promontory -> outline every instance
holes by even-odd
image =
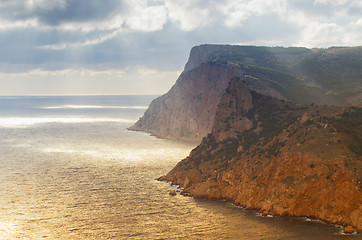
[[[185,159],[180,162],[167,174],[159,178],[180,185],[183,189],[182,194],[200,198],[226,199],[244,207],[258,210],[265,214],[313,217],[362,231],[362,47],[334,47],[321,49],[217,45],[202,45],[193,48],[184,70],[170,91],[152,102],[142,118],[129,129],[144,131],[162,138],[192,141],[201,143]]]

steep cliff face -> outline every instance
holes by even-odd
[[[233,78],[221,99],[215,118],[212,132],[190,154],[165,176],[159,179],[170,181],[183,187],[183,194],[201,198],[218,198],[227,199],[247,208],[259,209],[263,214],[269,214],[316,217],[334,223],[353,226],[362,232],[362,130],[362,108],[349,108],[296,105],[292,103],[278,100],[257,93],[248,89],[242,78]]]
[[[202,45],[193,48],[185,68],[176,83],[168,93],[153,101],[143,117],[129,129],[144,131],[162,138],[192,141],[200,142],[202,138],[211,132],[216,112],[216,108],[232,77],[241,77],[251,90],[266,95],[303,104],[315,103],[321,105],[327,104],[340,105],[362,105],[362,61],[362,48],[339,48],[321,49],[291,48],[218,45]]]
[[[143,116],[135,125],[130,128],[132,130],[139,130],[147,132],[159,137],[171,139],[194,141],[199,141],[211,131],[217,106],[230,80],[233,76],[242,75],[243,71],[241,69],[233,68],[227,65],[212,63],[204,63],[190,71],[182,73],[176,83],[168,93],[154,100]]]

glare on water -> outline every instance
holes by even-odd
[[[62,105],[58,106],[54,106],[42,107],[44,109],[141,109],[146,110],[147,108],[147,106],[110,106],[92,105]]]
[[[136,122],[134,121],[136,120],[129,119],[125,119],[103,118],[91,118],[79,116],[80,117],[47,117],[29,118],[9,117],[0,119],[0,127],[18,128],[25,127],[32,125],[46,123],[84,123],[107,122],[130,123]]]

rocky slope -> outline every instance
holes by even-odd
[[[239,78],[233,78],[226,89],[216,110],[212,131],[190,154],[166,175],[160,178],[179,185],[184,189],[182,194],[202,198],[227,199],[247,208],[258,209],[264,214],[270,214],[313,217],[347,226],[354,226],[358,231],[362,231],[362,107],[336,107],[301,105],[263,95],[249,89],[246,76]]]
[[[318,49],[295,48],[239,46],[221,45],[201,45],[192,49],[184,71],[170,91],[164,95],[154,100],[142,118],[130,129],[148,132],[156,136],[169,139],[196,141],[200,142],[212,129],[217,106],[232,77],[241,76],[250,89],[261,94],[295,102],[307,104],[313,103],[320,104],[349,105],[353,104],[357,106],[362,105],[362,48],[340,48]]]

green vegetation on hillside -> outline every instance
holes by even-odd
[[[245,70],[247,74],[255,78],[268,83],[288,99],[301,104],[309,104],[313,102],[320,105],[351,105],[349,98],[356,96],[352,103],[357,105],[362,103],[361,95],[362,87],[362,47],[336,47],[325,49],[290,48],[276,47],[236,46],[230,46],[230,48],[219,55],[214,57],[211,61],[222,63]]]
[[[362,80],[362,48],[329,48],[310,55],[305,58],[294,67],[294,72],[301,76],[307,81],[314,82],[320,85],[324,89],[326,95],[333,95],[340,101],[352,94],[353,94],[361,90]]]
[[[336,130],[344,133],[348,136],[347,143],[346,143],[350,150],[359,155],[362,155],[362,108],[353,107],[349,109],[339,116],[340,117],[329,118],[328,121]]]

